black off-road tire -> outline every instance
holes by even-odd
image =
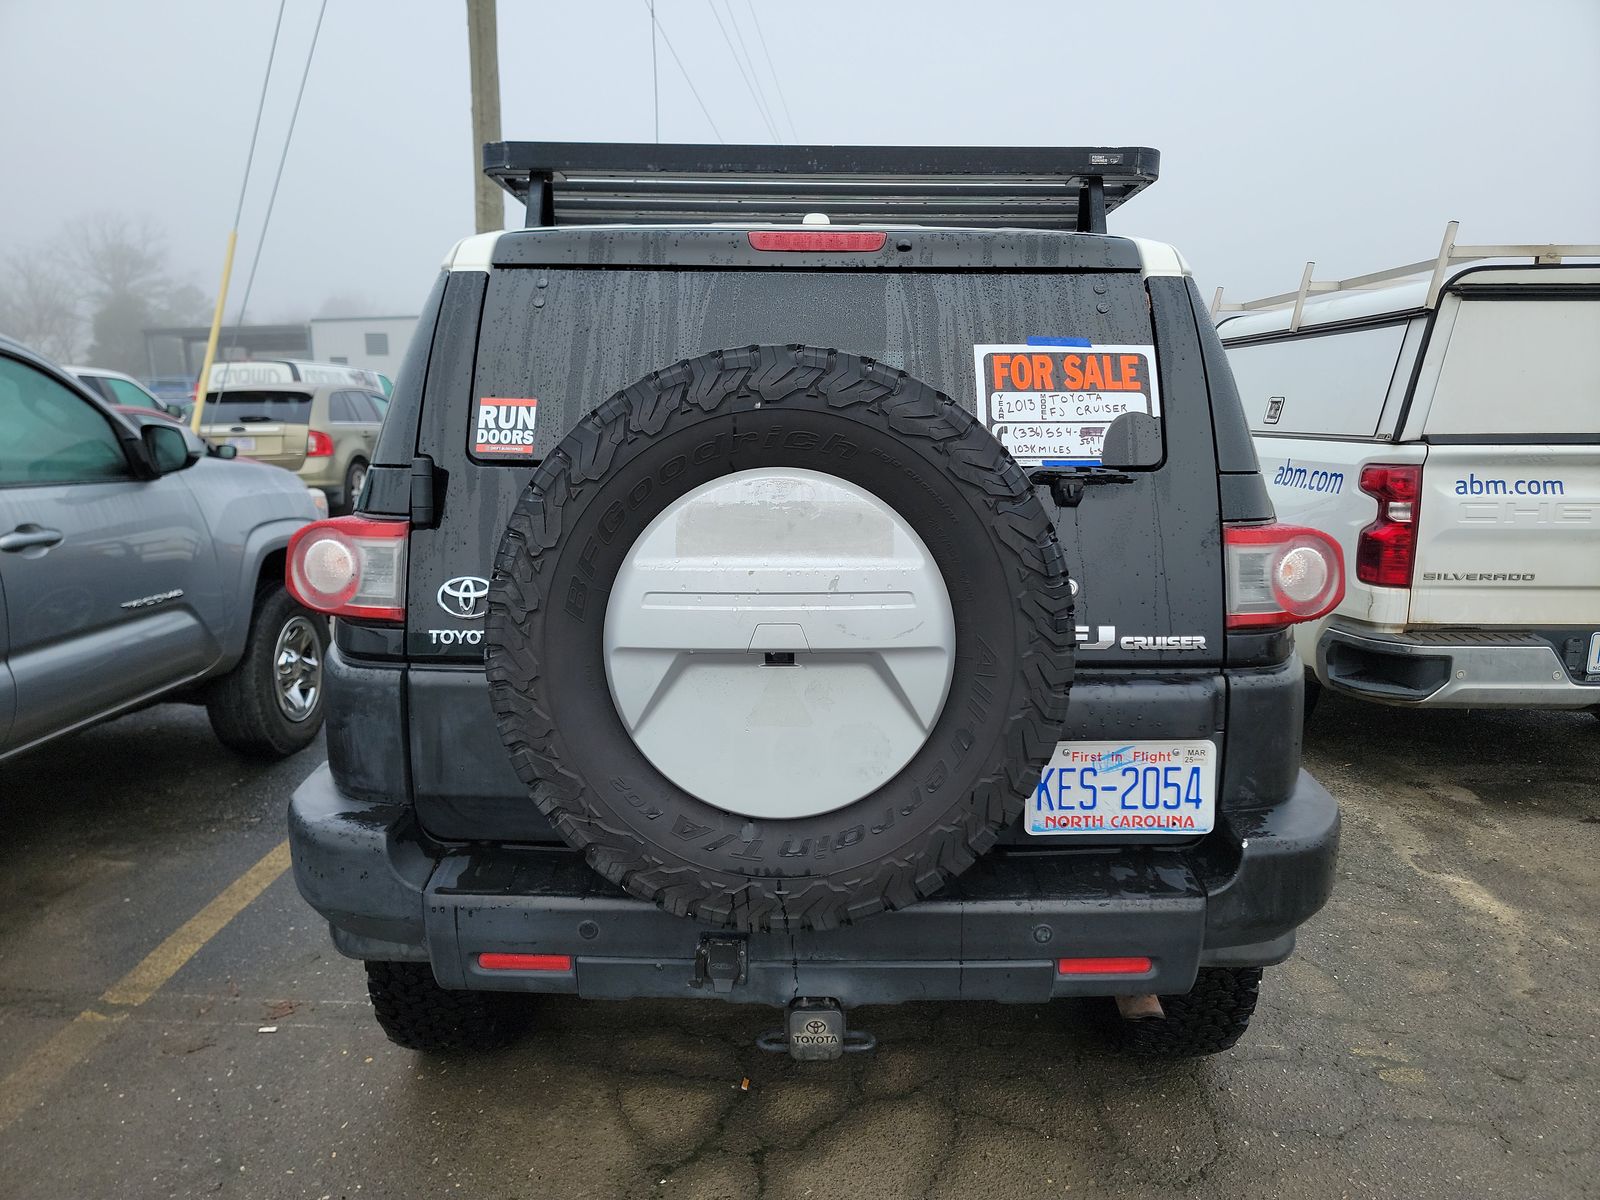
[[[763,346],[712,352],[658,371],[607,400],[545,457],[515,508],[496,557],[487,624],[487,672],[501,736],[536,805],[601,875],[672,913],[735,929],[826,929],[915,903],[967,869],[1019,815],[1060,737],[1072,673],[1074,641],[1070,589],[1060,546],[1032,485],[1009,454],[968,411],[904,372],[832,349]],[[608,590],[635,539],[673,500],[718,477],[761,467],[816,469],[868,489],[917,531],[944,578],[955,615],[955,666],[947,701],[922,749],[885,786],[829,814],[791,819],[757,819],[716,808],[675,785],[646,759],[620,721],[609,692],[602,641]]]
[[[1103,1002],[1110,1010],[1106,1017],[1121,1048],[1134,1055],[1159,1058],[1184,1058],[1211,1055],[1231,1049],[1246,1031],[1257,1003],[1262,972],[1260,968],[1201,968],[1193,988],[1188,994],[1159,997],[1166,1016],[1160,1019],[1129,1021],[1119,1017],[1111,1000]]]
[[[325,659],[328,642],[327,620],[298,604],[281,582],[272,582],[257,593],[244,655],[231,671],[206,689],[205,702],[213,731],[222,743],[238,753],[260,758],[282,758],[302,750],[314,741],[324,722],[324,693],[319,689],[313,714],[297,723],[284,714],[277,702],[275,651],[279,633],[293,617],[307,618],[316,636],[319,654]]]
[[[497,993],[446,990],[439,986],[426,962],[365,962],[369,997],[378,1023],[390,1041],[404,1048],[426,1052],[483,1051],[499,1049],[512,1041],[519,1029],[517,1002],[526,997]]]

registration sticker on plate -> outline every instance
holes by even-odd
[[[1059,743],[1024,811],[1024,829],[1033,836],[1052,836],[1138,834],[1174,834],[1193,836],[1211,831],[1214,825],[1216,780],[1214,743],[1203,740],[1104,742],[1079,741]]]
[[[253,437],[230,437],[225,440],[227,444],[233,446],[237,449],[243,451],[255,450],[257,440]]]

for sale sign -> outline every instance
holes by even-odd
[[[525,460],[534,456],[534,440],[538,400],[532,398],[479,397],[475,407],[472,443],[474,456],[479,458]]]
[[[1105,431],[1118,416],[1135,411],[1158,417],[1160,406],[1154,346],[1144,345],[991,344],[974,346],[976,392],[983,421],[1023,467],[1091,465],[1100,462]]]

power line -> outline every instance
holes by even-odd
[[[705,116],[719,142],[725,142],[714,120],[694,84],[692,78],[677,53],[664,27],[656,16],[652,5],[646,0],[646,6],[650,9],[652,22],[655,27],[660,33],[663,42],[676,62],[701,110]]]
[[[238,230],[260,128],[286,4],[286,0],[280,0],[278,11],[254,121],[238,202],[232,228]]]
[[[776,142],[782,140],[753,85],[749,75],[717,10],[713,0],[706,1],[719,28],[749,92],[769,132]]]
[[[292,140],[328,1],[322,0],[317,18],[276,171],[257,246],[253,256],[229,348],[230,357],[236,344],[240,328],[243,323],[269,226],[289,150]]]
[[[751,0],[745,0],[754,23],[771,75],[793,138],[797,143],[799,139],[779,76],[775,69],[764,35],[758,14]]]
[[[724,6],[730,23],[738,40],[741,53],[749,67],[751,75],[760,94],[763,109],[778,141],[782,142],[782,134],[778,133],[773,108],[760,81],[759,70],[748,50],[732,5],[732,0],[724,0]]]
[[[659,144],[660,140],[660,123],[659,86],[657,64],[657,34],[655,18],[655,0],[649,0],[649,10],[651,22],[651,55],[654,132],[654,141]]]
[[[206,388],[224,316],[238,234],[238,228],[253,166],[253,161],[281,29],[286,0],[280,0],[274,31],[255,116],[234,218],[226,240],[223,265],[200,373],[195,385],[193,410],[188,420],[197,436],[201,426]]]

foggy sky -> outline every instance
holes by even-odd
[[[1172,241],[1189,257],[1205,293],[1221,282],[1235,298],[1294,288],[1305,259],[1316,258],[1320,279],[1431,257],[1448,218],[1461,220],[1461,242],[1600,241],[1600,0],[1286,3],[1063,3],[829,0],[756,3],[800,141],[813,143],[1140,144],[1162,151],[1161,181],[1110,218],[1111,230]],[[278,0],[0,0],[0,252],[21,249],[98,210],[151,216],[169,234],[175,274],[214,295]],[[473,176],[463,0],[331,0],[249,310],[253,320],[306,316],[337,296],[379,313],[414,313],[450,243],[471,231]],[[518,139],[649,140],[652,135],[650,29],[644,0],[499,0],[503,135]],[[704,0],[658,0],[658,14],[727,142],[771,140]],[[318,3],[290,0],[231,293],[236,311]],[[664,44],[658,50],[663,141],[716,141]],[[743,0],[732,0],[748,43],[755,33]],[[759,46],[749,44],[765,87],[775,95]]]

